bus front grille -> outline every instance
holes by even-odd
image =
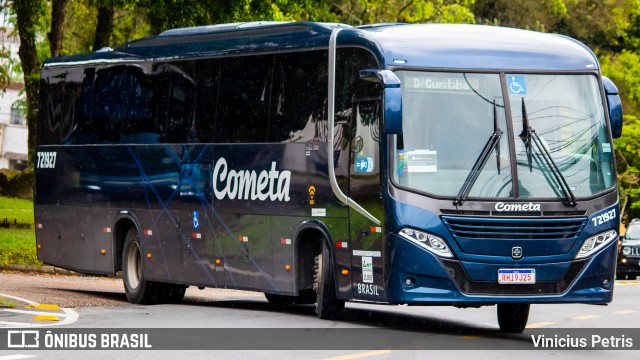
[[[473,239],[500,239],[523,240],[531,239],[568,240],[575,240],[582,231],[587,222],[586,218],[523,219],[509,218],[484,218],[443,216],[442,221],[456,240],[460,238]]]

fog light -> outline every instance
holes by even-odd
[[[405,280],[405,284],[408,286],[413,286],[415,282],[416,281],[412,278],[408,278]]]
[[[603,282],[603,286],[604,284],[605,286],[609,284],[609,280],[607,279],[606,278]]]

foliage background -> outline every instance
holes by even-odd
[[[27,91],[27,120],[29,128],[29,150],[33,151],[37,105],[39,69],[46,57],[89,52],[107,46],[114,47],[139,37],[156,34],[170,28],[256,20],[341,22],[353,25],[384,22],[439,23],[469,23],[506,26],[567,35],[580,40],[594,50],[600,60],[603,74],[611,78],[619,88],[623,100],[624,122],[623,136],[615,141],[619,180],[621,189],[620,202],[628,218],[640,217],[640,26],[640,0],[358,0],[55,0],[4,0],[0,10],[11,27],[18,29],[21,41],[20,57]],[[7,61],[0,63],[0,87],[6,86]],[[6,57],[6,53],[0,50],[0,56]]]

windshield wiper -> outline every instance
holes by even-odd
[[[530,172],[532,172],[532,147],[531,143],[533,142],[538,150],[539,153],[547,165],[561,189],[565,198],[564,204],[569,207],[575,207],[577,203],[574,195],[571,190],[569,185],[565,178],[553,160],[550,153],[544,145],[534,129],[533,129],[529,123],[524,97],[522,99],[522,107],[523,129],[520,135],[519,135],[525,144]]]
[[[500,171],[500,152],[499,141],[503,133],[500,129],[498,124],[496,104],[494,99],[493,104],[494,131],[488,140],[483,149],[465,180],[456,198],[453,203],[454,206],[462,205],[466,200],[472,188],[486,163],[487,162],[492,151],[496,148],[496,160],[498,168],[498,174]]]

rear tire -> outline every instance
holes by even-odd
[[[530,308],[530,304],[497,304],[497,317],[501,332],[510,333],[522,333],[526,326],[528,319]]]
[[[334,273],[334,268],[332,258],[329,252],[328,245],[323,240],[322,248],[322,252],[316,256],[315,261],[314,289],[316,292],[316,306],[315,311],[318,317],[322,319],[333,319],[340,315],[344,309],[344,300],[338,299],[336,295],[336,287]]]
[[[127,233],[125,239],[122,258],[123,270],[123,279],[126,296],[129,302],[137,304],[148,304],[157,303],[159,296],[158,291],[158,287],[153,283],[144,279],[143,260],[140,249],[139,235],[135,228],[130,228]]]
[[[126,296],[129,302],[138,304],[177,303],[183,300],[187,286],[182,285],[147,281],[144,276],[143,258],[140,249],[139,235],[135,228],[132,228],[127,231],[123,249],[122,261],[123,267],[123,279]]]

